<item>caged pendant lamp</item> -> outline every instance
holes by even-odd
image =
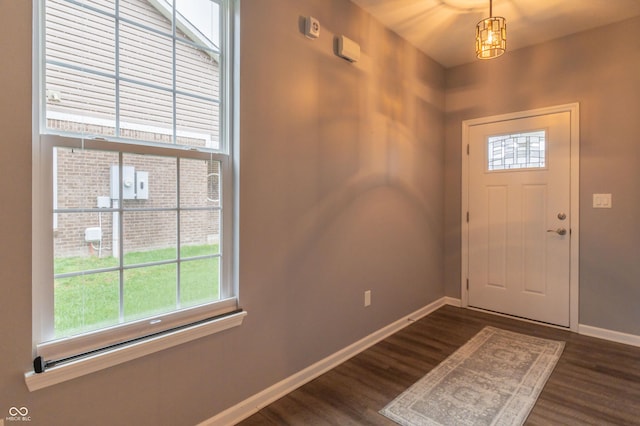
[[[480,59],[491,59],[502,55],[506,49],[506,22],[505,17],[493,16],[492,11],[492,0],[490,0],[490,16],[478,22],[476,29],[476,56]]]

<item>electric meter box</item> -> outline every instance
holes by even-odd
[[[135,168],[132,166],[123,166],[122,169],[123,176],[122,177],[122,199],[127,200],[136,199],[136,177]],[[111,199],[120,199],[119,186],[119,165],[111,165],[111,178],[110,185]]]
[[[102,239],[102,229],[99,227],[91,227],[85,229],[85,241],[88,242],[100,242]]]
[[[143,171],[135,171],[136,181],[136,199],[143,200],[147,200],[149,197],[149,185],[148,187],[149,172]]]
[[[100,208],[110,208],[111,206],[111,199],[107,196],[98,196],[97,199],[97,207]]]

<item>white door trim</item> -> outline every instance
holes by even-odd
[[[579,283],[579,147],[579,103],[567,104],[481,118],[466,120],[462,122],[462,143],[461,147],[462,163],[462,178],[461,185],[462,189],[461,216],[461,306],[468,307],[468,292],[467,285],[469,260],[468,256],[469,252],[468,247],[469,226],[467,220],[467,214],[469,207],[469,190],[468,186],[469,172],[469,160],[467,148],[469,141],[469,130],[472,126],[523,118],[563,112],[570,112],[570,148],[571,152],[570,165],[570,213],[571,233],[570,256],[570,323],[569,327],[573,332],[578,332]]]

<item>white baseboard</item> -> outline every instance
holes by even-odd
[[[254,414],[264,407],[337,366],[384,339],[447,304],[456,306],[460,306],[460,300],[447,297],[443,297],[375,332],[345,348],[312,365],[235,405],[211,418],[199,424],[199,426],[224,426],[236,424]]]
[[[444,297],[444,304],[453,306],[457,307],[461,307],[462,306],[462,302],[461,299],[457,298],[448,297]]]
[[[625,344],[640,347],[640,336],[595,327],[586,325],[578,324],[578,331],[579,334]]]

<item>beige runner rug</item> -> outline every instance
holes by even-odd
[[[407,426],[428,425],[519,425],[523,424],[563,351],[564,342],[543,339],[486,326],[468,342],[384,408],[380,413],[399,424]]]

